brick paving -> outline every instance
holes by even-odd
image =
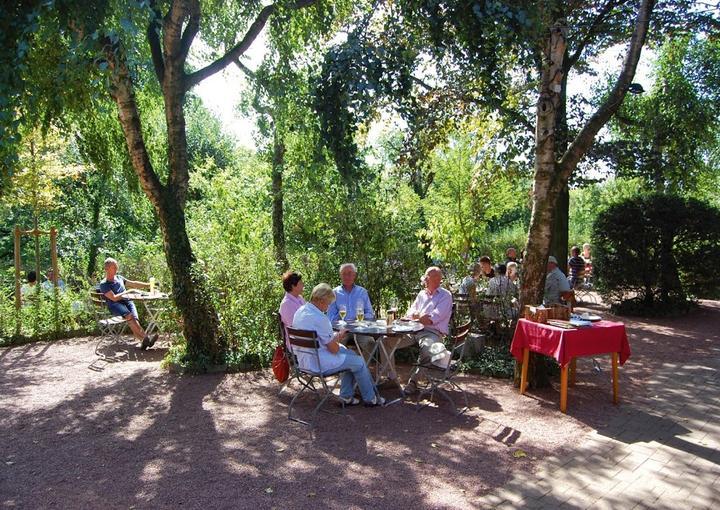
[[[545,459],[533,473],[516,473],[507,484],[478,500],[479,507],[512,508],[653,508],[684,509],[720,507],[720,388],[720,303],[704,302],[701,312],[706,315],[707,328],[693,328],[692,318],[656,321],[625,321],[630,335],[633,357],[621,370],[621,404],[605,417],[587,420],[598,425],[575,446]],[[577,396],[587,389],[570,387],[568,415],[575,413],[585,420],[593,401],[584,401],[580,410]],[[662,333],[662,343],[648,340],[656,332]],[[578,377],[593,377],[580,371]]]

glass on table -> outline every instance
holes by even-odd
[[[345,320],[344,320],[347,314],[347,310],[346,305],[339,305],[338,307],[340,319],[339,324],[346,324]]]
[[[359,304],[356,308],[356,320],[360,322],[364,321],[364,306],[360,305]]]

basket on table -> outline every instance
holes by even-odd
[[[547,307],[542,307],[534,305],[525,305],[523,315],[525,319],[535,322],[542,323],[547,323],[547,319],[552,319],[569,320],[570,316],[570,308],[563,305],[557,304],[555,305],[551,305]]]

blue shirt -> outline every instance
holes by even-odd
[[[100,292],[103,294],[107,303],[112,301],[104,295],[111,290],[115,294],[119,294],[126,291],[126,289],[124,284],[125,280],[122,276],[116,274],[114,280],[110,281],[104,279],[100,282],[99,287]],[[120,302],[126,304],[131,300],[123,298]]]
[[[345,360],[345,349],[343,345],[336,355],[332,353],[325,347],[332,341],[333,333],[331,322],[325,314],[311,302],[307,302],[296,311],[292,324],[292,328],[315,331],[320,345],[318,351],[319,358],[321,367],[318,366],[318,360],[314,350],[293,346],[293,352],[297,357],[299,366],[304,369],[319,372],[322,367],[322,372],[327,372],[338,368]]]
[[[330,306],[327,313],[330,321],[335,321],[339,320],[339,305],[345,305],[347,312],[345,320],[356,320],[356,308],[362,306],[364,310],[364,320],[374,320],[375,318],[367,290],[361,286],[353,285],[352,289],[348,293],[342,285],[334,289],[336,300]]]

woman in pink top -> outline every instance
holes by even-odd
[[[301,275],[292,271],[288,271],[282,276],[283,286],[286,292],[280,305],[279,311],[283,324],[286,328],[292,325],[295,313],[305,302],[302,296],[304,285]]]

